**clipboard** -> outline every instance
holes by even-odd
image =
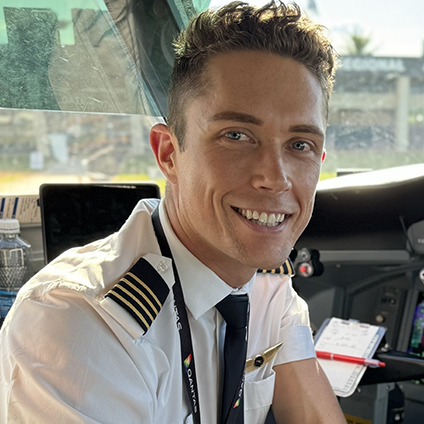
[[[332,317],[325,320],[321,326],[315,337],[314,342],[316,350],[324,351],[363,358],[372,358],[386,331],[386,328],[359,322],[354,320],[344,320]],[[319,362],[331,384],[336,395],[342,397],[347,397],[353,394],[361,379],[367,367],[363,365],[354,364],[335,360],[318,359]]]

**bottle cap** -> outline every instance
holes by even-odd
[[[7,234],[12,234],[19,233],[20,229],[19,221],[16,219],[0,219],[0,233]]]

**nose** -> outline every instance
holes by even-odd
[[[284,156],[280,145],[280,148],[264,148],[255,159],[255,163],[252,168],[252,177],[251,181],[254,188],[260,191],[267,191],[277,193],[290,190],[292,186],[290,174],[291,174],[291,165],[288,160]]]

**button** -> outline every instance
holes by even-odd
[[[385,321],[385,317],[381,314],[379,314],[375,317],[375,321],[380,324],[384,322]]]
[[[260,367],[263,365],[264,361],[265,361],[263,356],[261,355],[259,355],[254,358],[254,365],[259,368]]]
[[[163,260],[159,260],[156,264],[156,270],[159,272],[163,273],[167,271],[168,270],[168,266],[166,262]]]
[[[299,271],[303,274],[306,274],[308,271],[308,267],[306,265],[302,265],[299,267]]]
[[[304,278],[310,277],[312,276],[314,272],[314,268],[308,262],[304,262],[304,263],[299,264],[298,269],[298,274],[302,277],[306,277]]]

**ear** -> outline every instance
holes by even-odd
[[[177,175],[176,156],[179,148],[177,139],[176,138],[167,125],[161,124],[157,124],[150,130],[150,144],[158,165],[160,169],[170,183],[175,184],[177,181]]]

